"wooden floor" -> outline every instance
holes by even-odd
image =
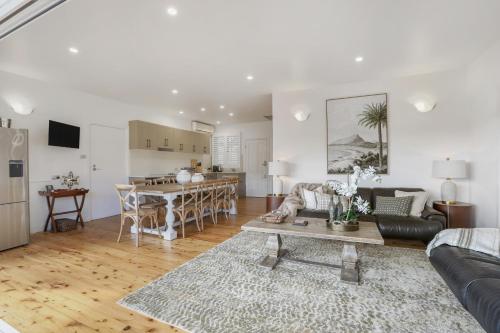
[[[186,239],[178,239],[172,242],[162,240],[152,235],[144,235],[140,248],[136,248],[129,233],[125,234],[120,243],[116,243],[119,225],[119,217],[112,217],[87,223],[84,229],[60,234],[42,233],[32,235],[31,245],[0,253],[0,317],[21,332],[168,332],[175,332],[179,330],[126,309],[116,304],[119,299],[214,246],[238,233],[242,224],[265,211],[265,199],[253,198],[240,199],[238,206],[239,214],[228,221],[219,218],[219,224],[214,226],[207,218],[204,233],[198,233],[193,225],[186,227]],[[391,242],[390,245],[422,248],[421,244]]]

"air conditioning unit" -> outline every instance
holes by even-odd
[[[196,132],[198,132],[212,134],[215,132],[215,127],[212,125],[197,121],[192,121],[192,130]]]

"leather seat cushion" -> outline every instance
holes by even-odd
[[[469,285],[465,301],[467,310],[471,313],[487,332],[500,333],[500,279],[494,278],[484,278],[471,282]]]
[[[425,241],[430,241],[438,232],[442,230],[442,226],[440,222],[427,220],[415,217],[407,217],[384,215],[379,215],[377,218],[379,229],[383,237],[409,239],[417,239]]]
[[[328,219],[329,217],[329,212],[324,210],[315,210],[307,209],[303,209],[299,211],[298,210],[297,217],[300,217],[305,218],[303,217],[315,218]]]
[[[485,254],[475,251],[446,245],[442,245],[437,248],[433,249],[430,256],[430,260],[432,264],[448,285],[452,291],[462,304],[467,308],[466,295],[469,284],[477,279],[488,278],[498,279],[497,282],[500,283],[500,259],[490,255]]]

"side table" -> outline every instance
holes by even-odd
[[[54,190],[49,192],[45,191],[39,191],[39,195],[45,197],[47,202],[48,210],[48,214],[45,225],[44,230],[45,232],[48,229],[49,221],[51,222],[51,232],[57,232],[56,224],[55,220],[55,216],[68,214],[73,213],[77,214],[75,221],[76,224],[80,223],[82,229],[84,226],[82,214],[81,215],[82,211],[85,200],[85,195],[90,191],[87,189],[64,189],[60,190]],[[54,212],[55,198],[63,198],[66,197],[73,197],[76,210],[60,212]],[[78,202],[77,197],[82,196],[80,204]]]
[[[447,204],[442,201],[433,201],[433,208],[445,214],[447,219],[446,228],[474,228],[474,207],[472,204],[461,202],[457,202],[453,204]]]
[[[276,195],[268,194],[266,197],[266,212],[269,212],[278,209],[284,200],[286,196],[287,195]]]

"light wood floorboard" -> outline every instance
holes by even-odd
[[[116,302],[125,295],[147,284],[191,259],[238,233],[242,224],[265,212],[265,198],[244,198],[238,204],[239,214],[228,221],[220,217],[218,225],[213,225],[208,217],[205,221],[205,231],[200,234],[192,224],[186,228],[186,238],[169,242],[152,235],[144,235],[139,248],[135,247],[134,240],[128,232],[124,233],[121,243],[116,243],[119,227],[119,216],[88,222],[84,229],[65,233],[40,233],[33,235],[30,245],[0,253],[0,317],[21,332],[35,333],[42,332],[178,332],[179,330],[119,306]],[[422,248],[421,244],[415,243],[391,241],[389,245]]]

